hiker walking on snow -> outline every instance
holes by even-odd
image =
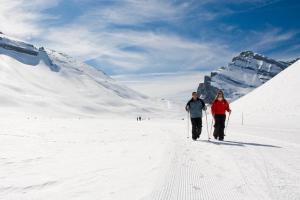
[[[212,102],[211,111],[212,114],[214,118],[215,123],[214,126],[214,130],[213,135],[215,139],[220,139],[218,140],[223,141],[224,139],[224,134],[226,115],[226,111],[230,113],[228,114],[231,114],[231,110],[230,109],[229,104],[225,98],[224,99],[224,95],[223,91],[219,90],[217,94],[214,101]]]
[[[191,121],[192,125],[192,139],[195,140],[199,138],[201,134],[202,128],[202,110],[206,110],[206,107],[204,101],[198,97],[198,95],[195,91],[194,93],[193,91],[191,100],[188,101],[185,108],[187,112],[190,112]]]

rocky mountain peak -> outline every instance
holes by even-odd
[[[298,59],[291,61],[279,61],[251,51],[242,51],[239,55],[235,56],[229,64],[225,67],[221,67],[211,73],[210,76],[206,76],[204,79],[204,83],[200,83],[198,88],[198,92],[205,101],[205,102],[209,103],[213,100],[215,95],[218,90],[223,90],[228,100],[233,101],[246,94],[254,89],[259,86],[263,84],[275,76],[290,65],[294,63]]]

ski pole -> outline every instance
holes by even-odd
[[[208,140],[210,140],[210,135],[208,125],[207,113],[205,109],[206,122],[207,132],[208,136]]]
[[[211,137],[213,125],[214,119],[213,115],[212,114],[212,118],[210,131],[210,135]]]
[[[226,133],[229,121],[231,113],[229,113],[227,122],[225,128],[224,133],[224,137],[226,134]]]
[[[187,113],[187,138],[189,138],[189,129],[190,121],[189,123],[190,118],[190,114],[188,110]]]

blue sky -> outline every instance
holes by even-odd
[[[31,42],[39,46],[43,46],[67,53],[80,60],[104,70],[107,74],[150,73],[155,73],[197,70],[211,70],[228,63],[233,56],[244,50],[251,50],[278,59],[288,60],[300,56],[300,2],[295,0],[188,0],[184,1],[174,0],[62,0],[1,0],[0,15],[0,31],[12,36]]]

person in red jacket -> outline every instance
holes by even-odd
[[[231,110],[230,109],[229,104],[224,97],[224,95],[223,91],[219,90],[217,94],[214,101],[212,102],[211,111],[214,118],[215,123],[214,126],[214,130],[213,135],[215,139],[220,139],[218,140],[223,141],[224,139],[224,134],[226,115],[226,111],[230,113],[228,114],[231,114]]]

